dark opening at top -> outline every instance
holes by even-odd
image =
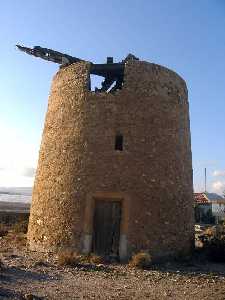
[[[97,64],[75,57],[47,48],[43,48],[39,46],[36,46],[32,48],[25,47],[20,45],[16,45],[19,50],[36,57],[42,58],[42,59],[57,63],[61,65],[61,67],[65,67],[71,64],[85,62],[90,65],[90,75],[97,75],[103,77],[103,80],[100,85],[93,87],[93,84],[89,83],[89,90],[97,92],[102,92],[113,93],[117,90],[123,89],[122,88],[124,80],[124,71],[125,65],[128,61],[135,60],[140,60],[132,54],[128,54],[126,58],[120,62],[114,64],[113,57],[107,57],[107,63]]]
[[[120,133],[119,135],[116,135],[115,142],[115,150],[122,151],[123,151],[123,137]]]

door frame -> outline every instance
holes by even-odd
[[[119,255],[120,261],[124,261],[128,258],[127,241],[128,225],[129,219],[130,201],[130,197],[126,193],[106,192],[98,192],[92,193],[87,195],[85,208],[84,219],[84,223],[82,252],[85,254],[90,254],[92,249],[93,229],[94,216],[95,206],[95,200],[110,201],[117,201],[121,202],[121,215],[120,232],[119,251]]]

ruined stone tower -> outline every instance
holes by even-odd
[[[125,64],[123,88],[112,93],[102,92],[93,92],[88,89],[90,82],[90,63],[79,62],[60,69],[55,76],[52,84],[39,157],[38,167],[35,180],[28,234],[28,242],[31,249],[41,251],[56,251],[61,248],[69,247],[84,253],[96,252],[101,255],[118,255],[122,259],[126,259],[133,253],[146,249],[155,257],[174,255],[182,251],[188,252],[191,248],[193,237],[193,212],[192,169],[187,89],[184,80],[174,72],[162,66],[133,59]]]

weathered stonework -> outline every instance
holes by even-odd
[[[113,93],[96,93],[88,91],[89,81],[89,63],[76,63],[58,71],[53,80],[40,151],[38,167],[35,180],[28,234],[28,241],[31,249],[42,251],[55,251],[62,247],[72,247],[78,251],[88,253],[91,249],[94,198],[117,199],[122,201],[122,216],[120,248],[120,257],[124,258],[140,250],[149,250],[154,257],[178,254],[181,250],[187,252],[191,249],[193,238],[193,209],[192,170],[188,102],[185,82],[175,73],[161,66],[141,61],[130,61],[126,64],[123,88]],[[114,151],[115,136],[119,133],[124,136],[124,151]]]

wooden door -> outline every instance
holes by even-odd
[[[94,219],[93,230],[93,247],[92,251],[97,254],[103,256],[119,256],[119,248],[120,232],[121,210],[121,203],[118,201],[112,201],[96,200],[95,205]]]

